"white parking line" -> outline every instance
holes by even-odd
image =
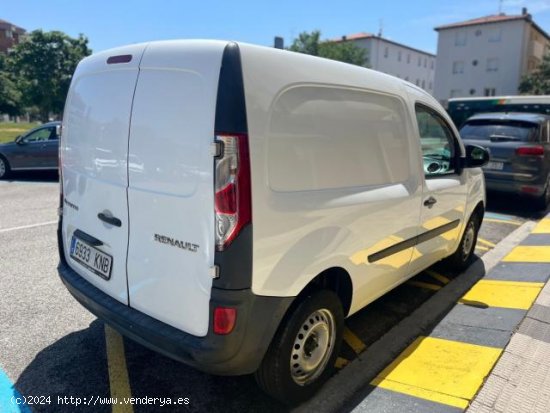
[[[57,224],[58,223],[57,219],[56,221],[51,221],[35,224],[20,226],[3,229],[0,229],[0,233],[10,232],[13,231],[31,228],[49,225]]]

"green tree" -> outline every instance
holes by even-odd
[[[16,115],[20,113],[20,108],[21,94],[17,88],[16,84],[9,71],[8,71],[6,59],[4,55],[0,54],[0,113],[6,113],[9,115]]]
[[[10,68],[17,81],[17,86],[22,96],[22,103],[26,106],[37,107],[42,121],[47,121],[50,113],[58,114],[62,112],[65,100],[73,73],[79,61],[91,53],[87,45],[89,40],[81,34],[76,38],[72,38],[60,31],[43,32],[42,30],[34,30],[21,43],[16,46],[8,58]]]
[[[296,52],[327,58],[361,66],[366,66],[368,60],[367,51],[357,46],[351,42],[344,41],[340,42],[320,41],[321,32],[317,30],[310,32],[301,32],[289,48],[289,50]]]
[[[544,56],[544,58],[540,65],[530,74],[523,77],[518,88],[520,93],[537,95],[545,95],[550,94],[550,52]]]

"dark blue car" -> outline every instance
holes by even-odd
[[[2,144],[0,144],[0,179],[6,177],[11,171],[28,170],[58,170],[58,150],[59,144],[58,127],[62,122],[50,122],[33,129],[16,138],[15,141]]]

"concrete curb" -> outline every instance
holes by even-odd
[[[437,324],[465,293],[519,243],[529,235],[536,223],[528,221],[504,238],[496,247],[474,263],[468,270],[457,277],[419,307],[408,317],[394,327],[362,353],[344,369],[330,379],[315,397],[291,411],[298,413],[314,411],[321,413],[326,412],[349,411],[370,392],[369,383],[412,342],[419,336],[423,335]]]

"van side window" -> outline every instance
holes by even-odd
[[[444,119],[433,110],[421,105],[416,105],[416,117],[420,136],[423,160],[423,166],[426,177],[431,177],[451,174],[456,171],[456,145],[454,135]]]
[[[284,192],[389,185],[406,182],[410,175],[410,157],[406,111],[403,103],[396,97],[353,89],[312,85],[305,85],[288,89],[279,96],[272,105],[267,139],[268,149],[267,165],[269,184],[274,191]]]

